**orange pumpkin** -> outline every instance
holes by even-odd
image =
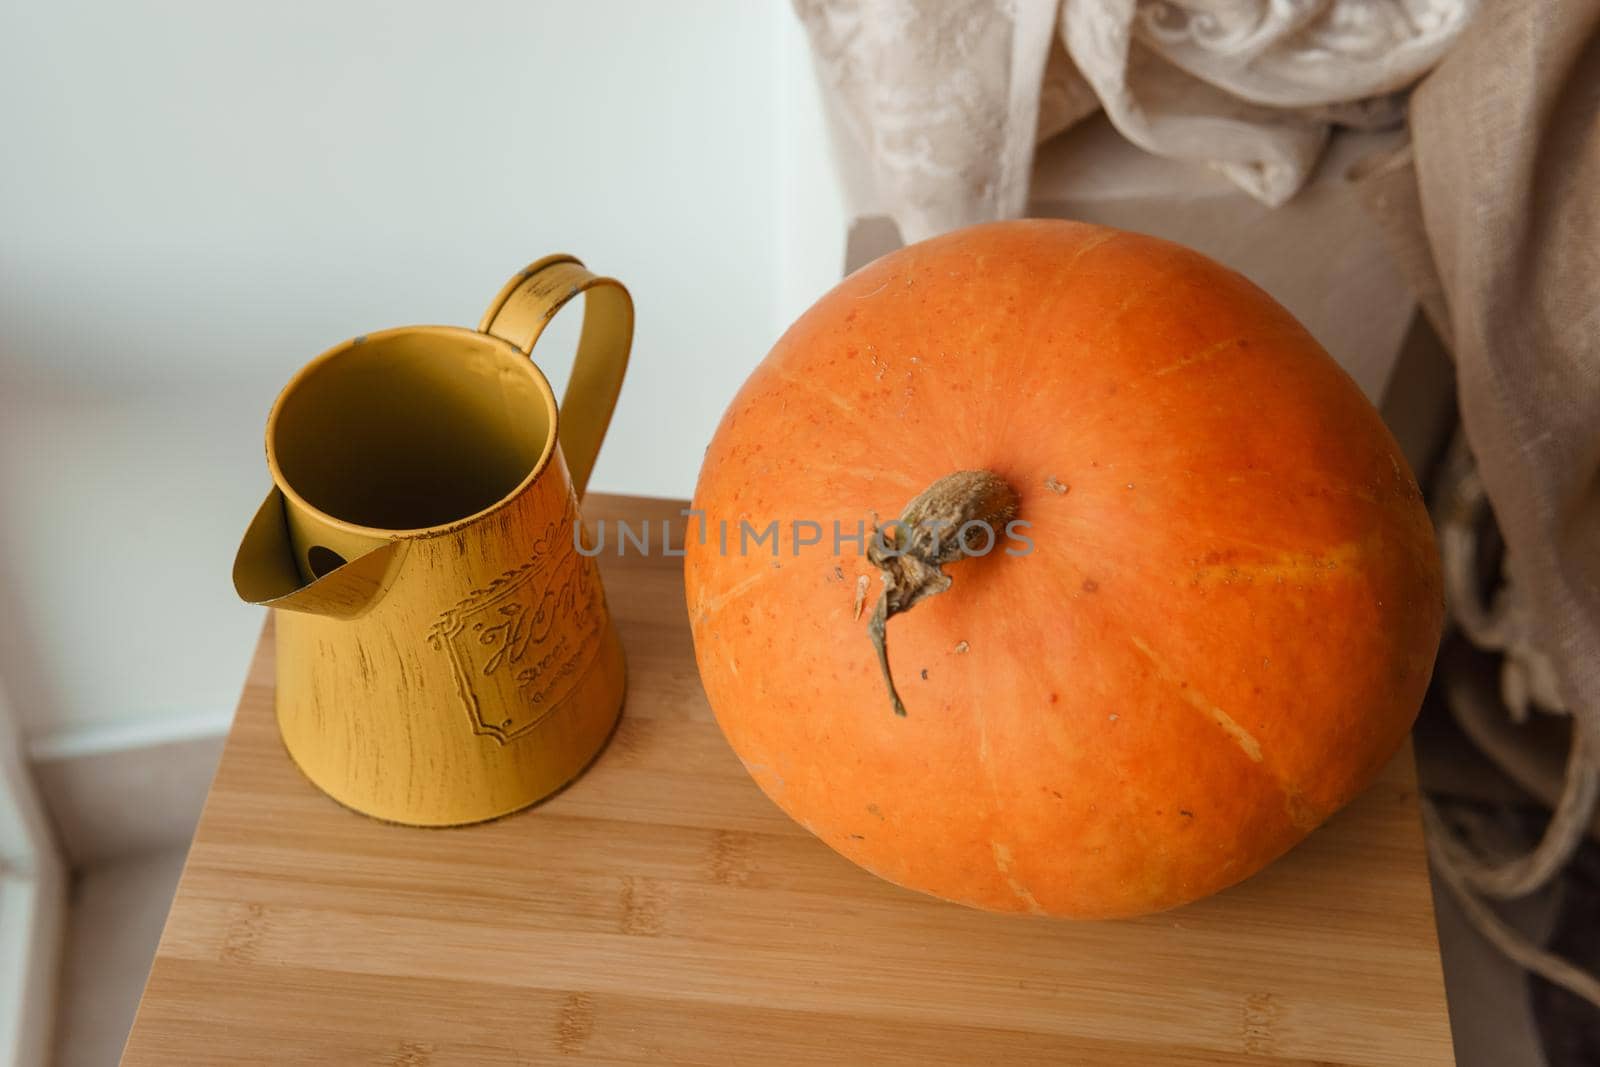
[[[1433,665],[1443,614],[1436,544],[1419,491],[1393,439],[1355,384],[1288,312],[1246,279],[1193,251],[1150,237],[1058,220],[976,226],[902,249],[852,274],[793,324],[735,398],[707,452],[695,499],[705,525],[691,528],[685,585],[701,679],[723,732],[760,787],[791,816],[847,858],[895,883],[977,908],[1076,917],[1124,917],[1180,905],[1242,880],[1279,856],[1354,796],[1397,750],[1413,721]],[[915,528],[887,522],[935,513],[990,522],[997,543],[984,555],[980,530],[918,553]],[[886,620],[887,659],[881,664],[872,630]]]

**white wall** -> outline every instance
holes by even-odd
[[[787,321],[837,275],[844,226],[798,29],[786,4],[740,0],[428,3],[294,3],[248,6],[172,0],[168,2],[9,4],[0,13],[0,417],[0,667],[25,732],[48,748],[110,723],[157,730],[218,722],[231,711],[260,616],[235,602],[228,576],[235,543],[267,483],[259,442],[271,398],[295,368],[331,344],[365,330],[420,321],[472,325],[505,277],[534,257],[564,249],[630,284],[639,310],[634,360],[594,489],[686,496],[720,410]],[[540,347],[558,391],[567,368]]]

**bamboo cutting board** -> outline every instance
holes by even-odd
[[[752,784],[718,732],[697,682],[677,558],[616,554],[609,543],[601,569],[629,660],[629,697],[619,729],[597,762],[575,785],[535,809],[478,827],[432,831],[383,824],[342,809],[307,783],[287,758],[274,728],[270,628],[257,652],[125,1053],[124,1064],[382,1064],[408,1067],[540,1063],[1275,1064],[1423,1065],[1453,1062],[1410,749],[1353,805],[1268,871],[1211,900],[1143,920],[1082,924],[980,914],[904,891],[854,868],[781,814]],[[677,520],[677,502],[591,496],[585,514],[609,520]]]

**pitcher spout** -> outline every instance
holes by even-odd
[[[235,559],[233,578],[237,594],[248,603],[348,620],[363,615],[379,601],[390,586],[404,556],[407,542],[400,540],[385,543],[313,579],[302,572],[292,545],[285,499],[280,488],[273,487],[246,531]]]

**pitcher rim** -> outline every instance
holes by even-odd
[[[274,486],[291,502],[330,526],[352,534],[387,540],[416,540],[450,534],[491,515],[517,500],[541,475],[552,461],[559,441],[559,406],[546,376],[529,354],[490,332],[452,325],[415,325],[388,328],[359,335],[332,346],[302,366],[276,396],[267,420],[264,443],[269,472]],[[402,529],[368,526],[335,516],[307,501],[288,481],[279,464],[274,442],[284,400],[317,369],[358,345],[406,333],[437,333],[485,341],[509,354],[530,373],[549,413],[547,438],[539,456],[525,476],[513,488],[487,506],[467,516],[431,526]]]

